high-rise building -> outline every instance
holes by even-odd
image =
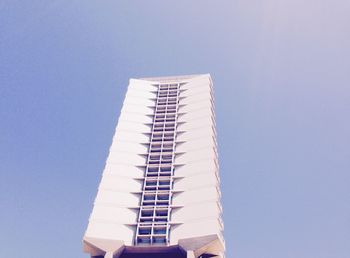
[[[185,76],[136,79],[131,79],[102,177],[87,228],[83,239],[84,251],[90,253],[91,257],[125,258],[192,257],[224,257],[223,223],[221,217],[222,209],[220,201],[220,181],[216,137],[213,86],[210,74]]]

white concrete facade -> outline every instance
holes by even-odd
[[[185,257],[224,257],[224,247],[222,214],[219,171],[216,140],[213,86],[210,74],[189,76],[131,79],[102,177],[87,228],[83,239],[84,251],[90,253],[91,257],[121,257],[124,252],[156,252],[178,247],[182,250]]]

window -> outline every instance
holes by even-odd
[[[153,215],[153,210],[142,210],[141,213],[141,217],[152,217]]]
[[[165,201],[161,200],[163,201],[157,201],[156,204],[158,206],[168,206],[169,205],[169,201]]]
[[[157,217],[168,216],[168,209],[164,209],[166,210],[156,210],[156,215]]]
[[[166,185],[164,186],[158,186],[158,190],[170,190],[170,185]]]
[[[157,185],[157,181],[146,181],[146,186],[153,186]]]
[[[153,220],[152,216],[151,218],[149,217],[147,218],[140,218],[140,222],[152,222]]]
[[[157,199],[160,200],[169,200],[169,195],[167,194],[160,194],[162,195],[157,195]]]
[[[164,227],[160,228],[155,228],[153,229],[153,233],[156,235],[161,235],[166,234],[166,228]]]
[[[151,238],[149,237],[138,237],[137,242],[137,243],[144,244],[150,244],[151,242]]]
[[[144,195],[144,200],[147,200],[145,201],[150,200],[155,200],[155,195]]]
[[[140,227],[139,230],[139,235],[150,235],[151,233],[151,227],[145,228]]]
[[[159,181],[159,185],[163,186],[166,185],[170,185],[170,180],[165,180],[167,181]]]
[[[156,222],[167,222],[167,218],[165,217],[157,217],[153,220]]]
[[[159,173],[160,178],[161,177],[164,177],[171,176],[171,172],[163,172]]]
[[[148,191],[146,190],[150,191],[154,191],[157,190],[157,187],[155,186],[145,186],[145,190]]]
[[[150,172],[158,172],[159,168],[160,167],[148,167],[147,171]]]
[[[142,206],[150,206],[150,207],[155,205],[154,201],[144,201],[143,203],[142,201]]]
[[[172,180],[172,174],[174,170],[172,164],[174,156],[175,135],[178,104],[179,98],[179,88],[180,84],[174,83],[170,84],[158,84],[158,89],[154,112],[154,122],[150,139],[151,143],[148,152],[146,172],[144,181],[140,212],[138,220],[138,226],[135,238],[136,244],[166,244],[168,240],[167,235],[169,228],[170,207],[172,195],[171,196]]]
[[[165,166],[167,167],[161,167],[160,170],[162,172],[166,172],[171,171],[171,167]]]
[[[159,160],[160,159],[160,155],[150,155],[150,160]]]

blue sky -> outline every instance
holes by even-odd
[[[348,258],[350,254],[350,124],[349,120],[350,108],[350,2],[343,0],[303,0],[159,1],[120,1],[34,0],[28,1],[2,0],[0,7],[0,256],[17,258],[42,256],[76,258],[89,257],[81,252],[81,239],[85,229],[124,96],[129,78],[204,73],[211,73],[214,80],[221,169],[227,258]]]

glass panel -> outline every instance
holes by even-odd
[[[138,238],[137,242],[141,244],[150,244],[151,243],[151,239],[149,238]]]
[[[144,195],[144,200],[147,200],[145,201],[150,200],[155,200],[155,195]]]
[[[157,167],[148,167],[148,170],[146,171],[151,172],[158,172],[159,168]]]
[[[159,185],[163,185],[162,186],[166,185],[170,185],[170,181],[166,180],[168,181],[159,181]]]
[[[139,228],[139,234],[142,235],[150,235],[151,233],[151,228]]]
[[[141,212],[141,216],[144,217],[149,217],[153,216],[153,210],[148,211],[150,210],[144,210],[142,211]]]
[[[154,234],[159,234],[157,235],[162,234],[166,234],[166,228],[154,228],[153,231]]]
[[[157,210],[156,212],[156,216],[168,216],[168,210]]]
[[[171,171],[171,167],[161,167],[160,170],[162,172],[166,172]]]
[[[169,195],[159,195],[157,196],[158,200],[169,200]]]

